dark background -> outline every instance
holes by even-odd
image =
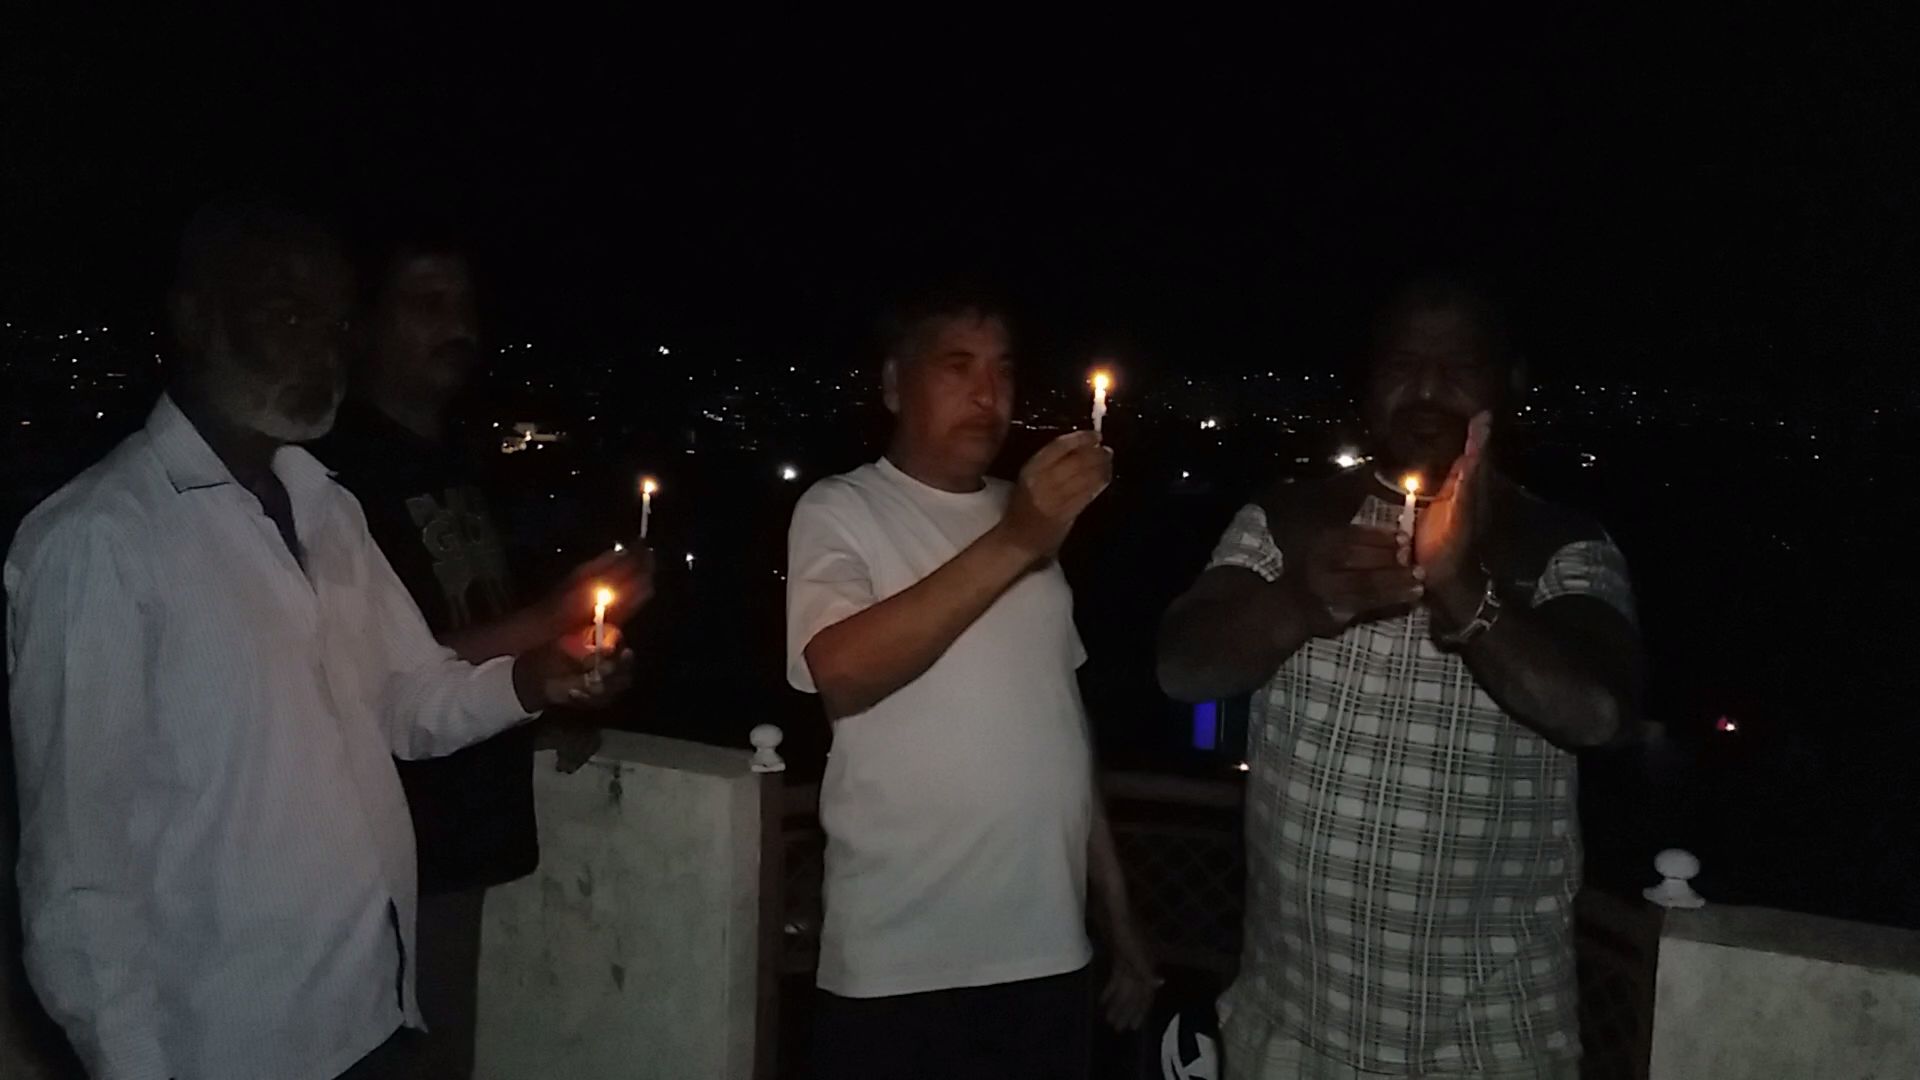
[[[1799,15],[1379,11],[1349,20],[1301,10],[1252,21],[1158,15],[1152,23],[969,7],[938,8],[917,22],[742,12],[724,26],[479,5],[434,14],[146,16],[12,9],[0,25],[0,438],[9,521],[139,423],[164,373],[163,297],[174,234],[195,203],[219,192],[269,186],[317,199],[354,226],[417,213],[457,220],[479,247],[495,359],[467,414],[472,438],[499,463],[524,578],[534,585],[633,528],[633,475],[658,472],[662,595],[637,626],[650,677],[621,722],[739,745],[754,722],[781,721],[799,769],[817,768],[826,733],[811,702],[783,689],[780,614],[785,516],[807,482],[872,456],[881,427],[865,333],[877,306],[898,283],[945,269],[993,273],[1025,302],[1024,409],[1008,462],[1083,415],[1085,367],[1111,357],[1122,375],[1110,428],[1121,475],[1065,552],[1093,659],[1086,678],[1103,756],[1111,765],[1230,775],[1234,755],[1192,752],[1185,715],[1152,686],[1152,627],[1245,495],[1277,476],[1320,473],[1340,448],[1365,448],[1343,381],[1365,311],[1386,285],[1415,268],[1466,268],[1499,283],[1519,317],[1536,390],[1500,445],[1501,463],[1548,497],[1590,509],[1613,529],[1634,566],[1655,674],[1649,714],[1668,734],[1654,749],[1590,758],[1585,797],[1595,880],[1636,887],[1657,847],[1683,843],[1701,853],[1709,896],[1920,925],[1914,785],[1912,490],[1920,319],[1914,25],[1901,4]],[[527,420],[570,434],[550,450],[498,457],[495,425]]]

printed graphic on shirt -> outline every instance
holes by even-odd
[[[457,486],[444,490],[445,506],[428,493],[409,497],[405,503],[421,534],[421,540],[433,559],[433,570],[446,598],[450,629],[459,629],[476,621],[472,596],[477,591],[480,621],[505,615],[508,607],[508,587],[504,549],[477,487]]]

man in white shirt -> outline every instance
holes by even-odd
[[[472,665],[439,645],[369,535],[359,506],[298,443],[325,433],[337,407],[352,288],[345,264],[328,231],[293,211],[258,203],[210,206],[187,229],[171,311],[182,362],[145,428],[33,511],[5,559],[12,714],[21,810],[20,878],[27,965],[37,992],[95,1077],[113,1080],[318,1080],[409,1075],[402,1027],[421,1027],[413,987],[415,860],[410,822],[392,758],[443,755],[591,691],[578,641]],[[615,693],[629,677],[628,663],[604,664],[595,693]]]
[[[902,309],[885,330],[884,396],[898,423],[882,460],[815,485],[796,507],[790,534],[787,675],[796,688],[819,694],[834,726],[833,748],[822,787],[820,816],[828,838],[814,1056],[821,1078],[1076,1078],[1087,1074],[1092,1005],[1085,912],[1089,873],[1115,939],[1115,974],[1104,995],[1110,1021],[1135,1027],[1152,1000],[1152,962],[1134,921],[1092,780],[1087,723],[1074,672],[1086,658],[1073,623],[1071,590],[1053,558],[1077,518],[1111,480],[1110,454],[1091,431],[1064,435],[1035,454],[1014,485],[985,476],[1010,428],[1014,374],[1006,323],[991,300],[956,291],[931,295]]]

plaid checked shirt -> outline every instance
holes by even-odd
[[[1305,644],[1254,696],[1246,827],[1249,890],[1241,974],[1221,1003],[1229,1045],[1288,1066],[1288,1076],[1574,1075],[1579,1053],[1571,911],[1582,864],[1576,816],[1575,757],[1503,714],[1459,658],[1435,648],[1424,608]],[[1537,607],[1561,596],[1592,595],[1634,617],[1623,557],[1603,536],[1557,548],[1536,580],[1502,583]],[[1240,510],[1213,554],[1211,566],[1240,566],[1273,582],[1284,564],[1259,505]],[[1369,493],[1353,521],[1392,527],[1401,507]]]

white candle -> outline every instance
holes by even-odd
[[[1405,492],[1405,504],[1399,518],[1399,531],[1411,539],[1414,535],[1416,516],[1416,498],[1420,485],[1419,477],[1415,474],[1409,474],[1402,479],[1402,486]]]
[[[648,538],[650,527],[651,507],[653,494],[659,490],[659,484],[652,476],[642,478],[640,486],[642,501],[642,512],[639,536],[643,540]]]
[[[605,638],[605,619],[607,610],[615,596],[609,588],[601,587],[595,592],[594,622],[591,648],[596,658],[602,650]]]
[[[1107,395],[1112,381],[1109,373],[1103,369],[1093,373],[1092,382],[1094,393],[1092,412],[1092,426],[1097,435],[1102,433],[1103,423],[1107,410]]]

